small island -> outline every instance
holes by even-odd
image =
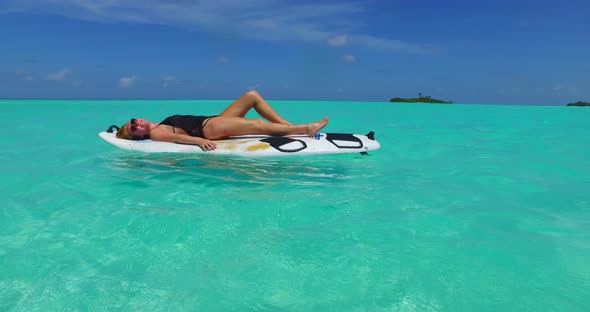
[[[590,103],[589,102],[585,102],[580,101],[573,103],[569,103],[565,106],[590,106]]]
[[[397,97],[395,98],[391,98],[389,102],[410,103],[428,103],[447,104],[452,104],[452,102],[450,101],[446,101],[432,98],[429,96],[424,96],[423,97],[421,93],[419,93],[417,98],[401,98]]]

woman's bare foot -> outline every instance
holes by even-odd
[[[310,137],[315,137],[318,132],[324,127],[325,127],[328,122],[328,117],[326,117],[322,120],[317,122],[311,123],[307,125],[306,134]]]

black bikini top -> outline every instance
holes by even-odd
[[[202,130],[206,123],[202,123],[212,117],[208,116],[179,115],[175,115],[165,118],[160,124],[171,126],[173,127],[173,131],[175,134],[175,126],[185,131],[189,135],[198,137],[205,138]]]

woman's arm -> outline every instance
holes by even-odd
[[[170,133],[162,131],[152,131],[150,134],[151,139],[155,141],[160,141],[184,144],[198,145],[200,147],[205,151],[210,151],[216,149],[216,143],[210,140],[198,137],[193,137],[188,135],[175,133]]]

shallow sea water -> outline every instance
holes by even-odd
[[[122,124],[132,117],[144,117],[157,122],[172,114],[217,114],[232,101],[164,101],[112,100],[108,101],[0,100],[0,111],[5,129],[0,136],[0,196],[4,199],[0,211],[0,311],[107,311],[126,310],[157,311],[475,311],[590,311],[590,120],[590,109],[575,107],[473,105],[435,105],[347,102],[269,101],[291,122],[302,123],[330,116],[327,132],[375,133],[383,148],[370,154],[252,159],[206,155],[145,154],[115,149],[96,135],[112,124]]]

